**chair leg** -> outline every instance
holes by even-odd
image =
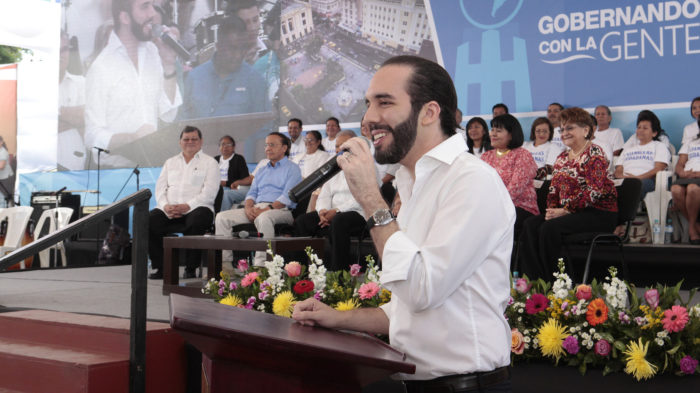
[[[586,284],[588,277],[590,266],[590,265],[592,258],[593,251],[596,243],[594,238],[591,244],[586,261],[585,266],[584,273],[582,281],[583,284]]]

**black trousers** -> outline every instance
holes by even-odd
[[[348,269],[353,262],[350,257],[350,237],[360,235],[364,229],[366,222],[363,216],[354,211],[337,213],[332,220],[328,227],[322,228],[318,225],[320,218],[317,212],[313,211],[297,217],[294,224],[296,236],[305,236],[328,237],[331,247],[331,251],[330,260],[324,260],[324,264],[329,271],[334,271]]]
[[[212,225],[214,216],[211,210],[206,207],[201,206],[191,211],[182,217],[170,219],[161,209],[154,209],[149,212],[149,256],[151,260],[151,265],[153,269],[162,269],[163,263],[163,237],[168,234],[177,233],[183,233],[183,235],[203,235]],[[199,266],[201,257],[201,250],[187,250],[186,257],[186,269],[193,270]]]
[[[546,280],[552,280],[552,274],[556,269],[557,261],[561,256],[562,237],[574,233],[597,232],[612,232],[617,222],[617,213],[599,210],[592,208],[588,208],[577,213],[569,214],[549,220],[544,219],[544,214],[531,217],[524,222],[522,232],[520,237],[519,264],[520,273],[532,280],[539,278]]]

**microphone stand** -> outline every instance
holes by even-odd
[[[117,200],[121,194],[121,193],[128,183],[133,175],[135,174],[136,176],[136,191],[140,190],[139,189],[139,176],[140,172],[138,169],[138,165],[137,165],[130,174],[115,198],[113,201],[113,203],[117,201]]]
[[[101,171],[100,160],[101,154],[103,151],[103,149],[94,147],[98,150],[97,163],[97,193],[96,200],[97,198],[96,207],[96,213],[100,208],[100,198],[101,194],[100,187],[100,169]],[[99,262],[100,242],[99,236],[100,234],[100,224],[99,220],[96,224],[96,231],[97,233],[95,246],[96,252],[96,259],[97,257],[96,263]]]

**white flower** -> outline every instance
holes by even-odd
[[[576,327],[570,327],[569,330],[571,334],[576,333]]]
[[[531,342],[531,338],[529,337],[524,337],[523,341],[526,343],[527,343]]]
[[[655,340],[654,338],[655,343],[659,346],[662,347],[664,344],[664,340],[660,338],[656,338]]]
[[[518,317],[517,321],[518,319],[518,322],[520,322],[522,321],[522,317]]]
[[[668,332],[666,330],[662,330],[658,332],[657,335],[658,338],[664,338],[668,337]]]

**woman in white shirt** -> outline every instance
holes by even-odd
[[[638,145],[624,149],[619,160],[616,165],[614,174],[615,178],[639,178],[642,182],[642,191],[641,200],[643,200],[647,192],[654,190],[656,173],[667,168],[670,161],[670,153],[666,146],[659,140],[659,136],[664,132],[661,128],[659,119],[654,113],[648,110],[643,110],[638,114],[637,121],[636,139],[640,142]]]
[[[685,126],[683,131],[682,142],[683,145],[693,140],[700,132],[700,95],[692,100],[690,109],[691,115],[695,120],[695,121]]]
[[[485,120],[479,117],[473,117],[468,122],[466,126],[467,141],[468,151],[479,159],[483,153],[492,149],[488,132],[488,126],[485,121]]]
[[[305,178],[312,173],[322,165],[328,161],[331,157],[325,150],[324,146],[322,144],[322,137],[319,131],[308,131],[304,137],[304,140],[306,148],[306,152],[299,157],[297,163],[301,169],[302,178]]]
[[[700,245],[700,224],[698,221],[698,215],[700,212],[700,131],[689,141],[683,144],[679,152],[679,159],[675,169],[679,179],[672,185],[671,190],[674,205],[688,221],[688,233],[691,244]]]
[[[524,142],[523,147],[530,152],[538,168],[536,180],[544,180],[548,175],[552,173],[552,167],[557,157],[562,151],[559,147],[551,142],[554,131],[552,124],[546,117],[538,117],[531,126],[530,141]]]

